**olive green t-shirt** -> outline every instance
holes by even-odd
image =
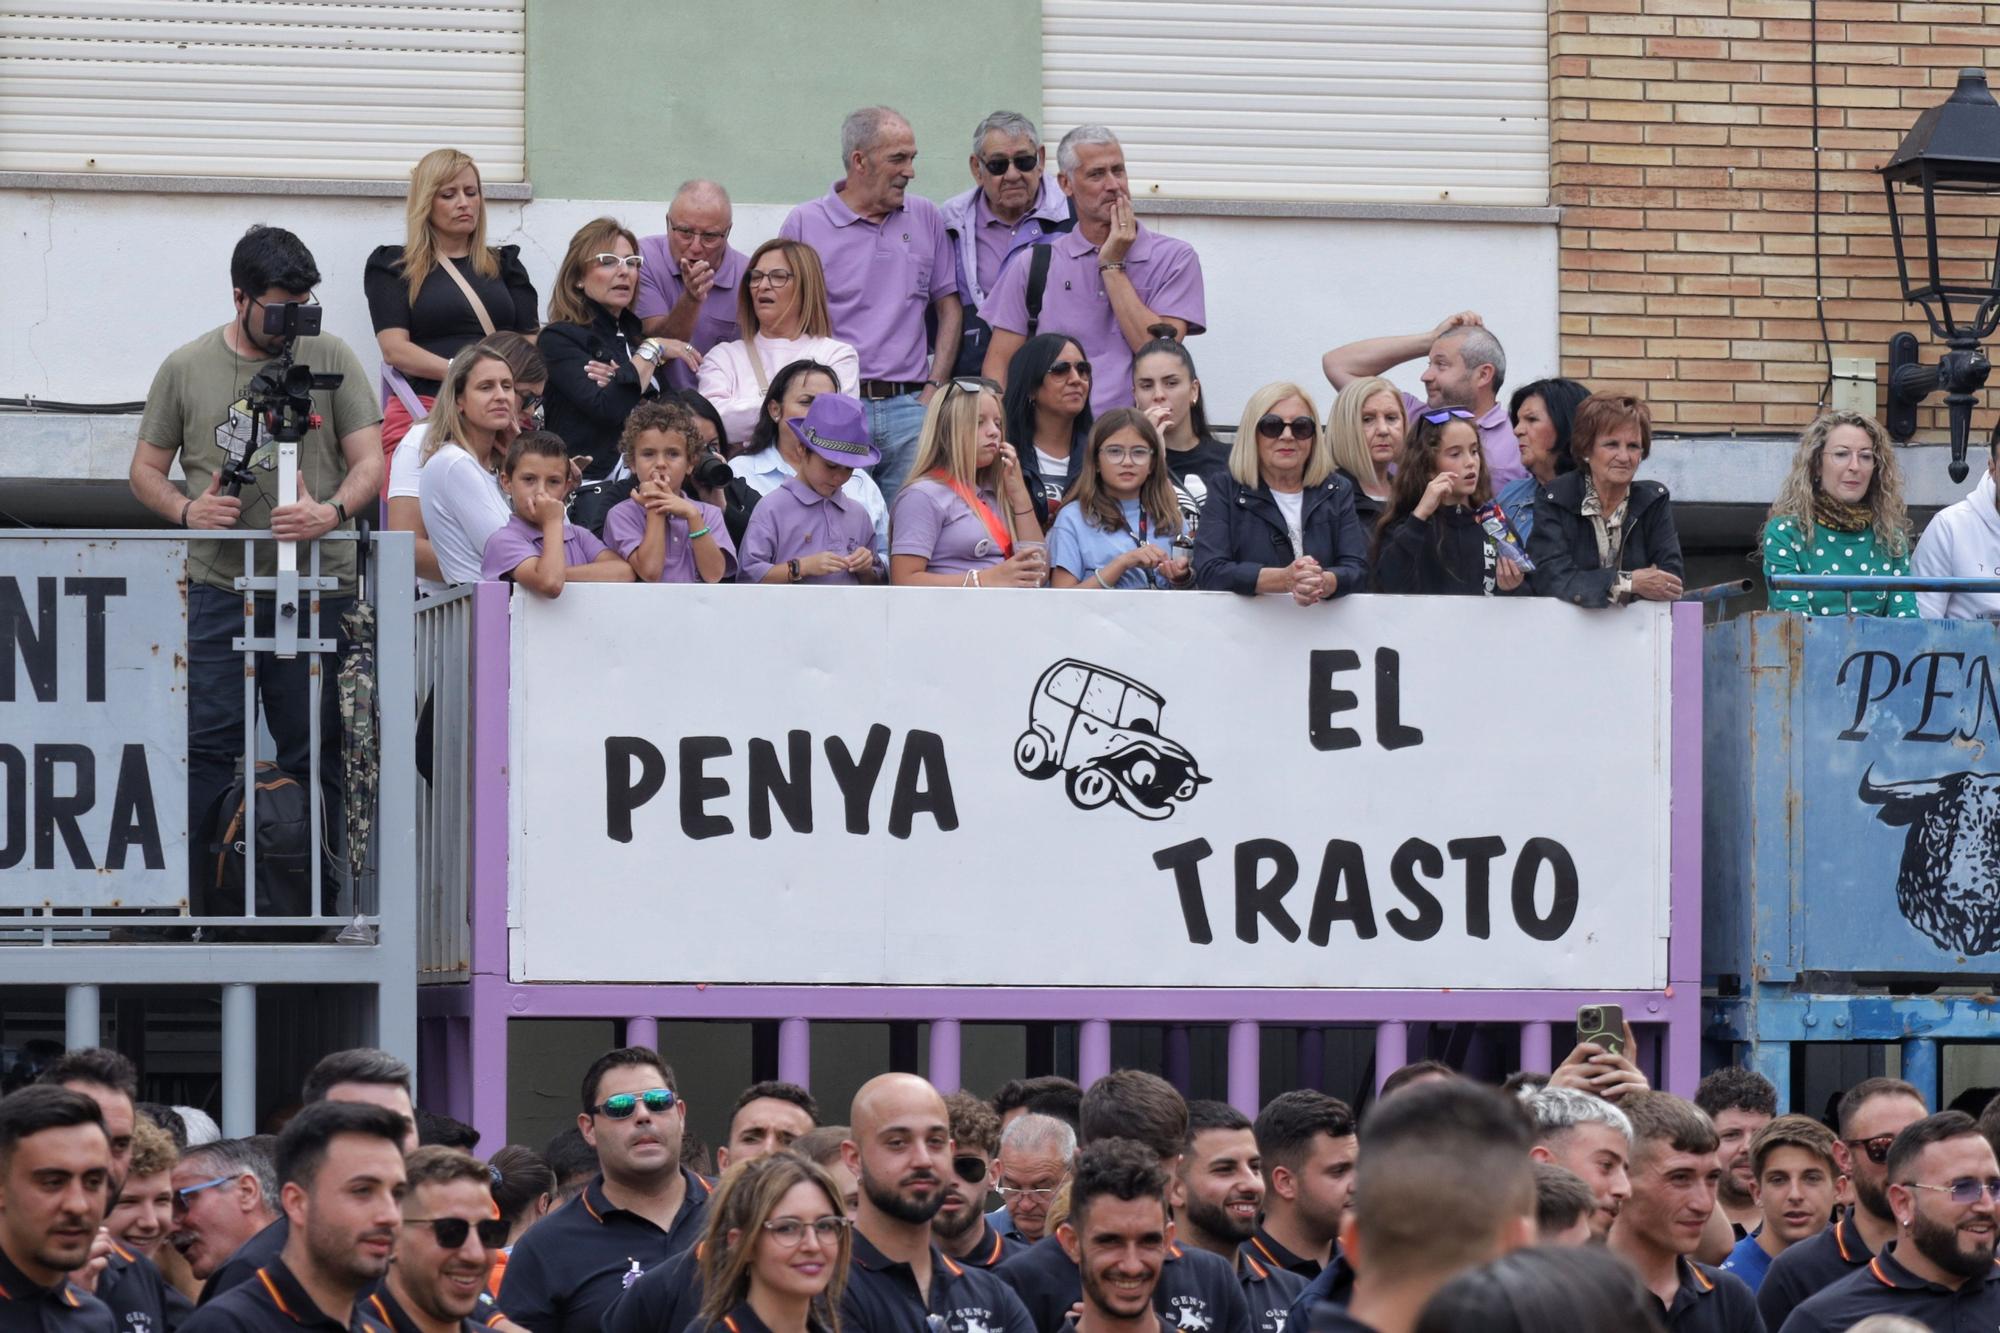
[[[175,350],[159,368],[149,389],[139,439],[179,455],[188,497],[200,496],[231,456],[242,454],[252,432],[243,397],[250,380],[269,362],[240,357],[224,339],[225,325]],[[367,370],[351,348],[335,336],[323,335],[299,340],[294,364],[310,367],[315,374],[343,374],[339,388],[313,392],[314,408],[323,423],[307,432],[299,447],[299,485],[317,499],[329,502],[348,472],[339,438],[383,420]],[[260,423],[251,467],[254,483],[246,482],[239,494],[242,504],[239,528],[268,529],[278,484],[276,448]],[[188,572],[194,581],[230,592],[242,569],[244,542],[191,541]],[[353,592],[356,557],[354,542],[333,542],[321,546],[321,573],[338,577],[342,592]],[[253,574],[268,576],[276,570],[276,544],[256,542]],[[300,573],[309,571],[308,554],[301,550]]]

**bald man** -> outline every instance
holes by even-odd
[[[842,1319],[850,1328],[873,1329],[924,1327],[935,1316],[950,1333],[1035,1333],[1027,1311],[1009,1287],[990,1272],[950,1260],[933,1242],[930,1223],[943,1202],[943,1172],[950,1170],[953,1148],[945,1099],[926,1081],[910,1074],[887,1074],[868,1081],[857,1093],[851,1106],[849,1138],[842,1144],[843,1159],[860,1184],[850,1277],[842,1301]]]
[[[727,191],[715,181],[698,179],[682,183],[668,206],[665,233],[640,239],[640,254],[644,260],[633,309],[647,335],[680,340],[704,356],[716,344],[739,339],[739,292],[748,258],[727,243],[733,224],[733,209]],[[696,374],[676,357],[661,362],[669,383],[676,389],[695,388]]]

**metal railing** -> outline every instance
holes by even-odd
[[[1781,591],[1842,593],[1847,612],[1852,613],[1852,596],[1862,592],[1939,592],[2000,593],[2000,577],[1956,576],[1923,577],[1908,575],[1866,575],[1780,574],[1767,575],[1768,586]]]
[[[416,699],[419,741],[430,749],[416,757],[420,775],[428,768],[429,781],[421,784],[416,805],[416,877],[422,888],[417,921],[419,978],[424,981],[462,981],[470,974],[471,806],[471,766],[473,633],[478,585],[465,585],[423,600],[416,610]]]

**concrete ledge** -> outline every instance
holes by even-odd
[[[178,193],[288,197],[311,196],[404,198],[409,188],[405,180],[323,179],[99,174],[44,172],[0,172],[0,189],[153,193]],[[506,201],[523,201],[533,199],[532,183],[488,183],[483,191],[488,199]]]
[[[1133,201],[1140,215],[1296,218],[1372,221],[1406,221],[1436,223],[1497,223],[1551,225],[1561,220],[1562,208],[1553,206],[1446,205],[1315,202],[1264,200],[1212,200],[1141,197]]]

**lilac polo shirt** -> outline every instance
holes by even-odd
[[[929,379],[931,356],[925,320],[928,307],[941,297],[958,294],[958,285],[949,237],[936,204],[911,194],[902,206],[878,224],[860,218],[838,197],[843,178],[822,198],[795,207],[780,228],[779,237],[811,244],[820,257],[825,274],[834,337],[857,348],[862,379],[913,382]]]
[[[930,573],[963,573],[987,568],[1004,560],[982,518],[945,483],[926,478],[911,482],[898,491],[890,510],[890,555],[924,556]],[[992,490],[982,486],[977,493],[997,514],[1000,503]]]
[[[628,560],[644,539],[648,513],[636,497],[629,497],[608,511],[603,526],[605,545]],[[666,543],[660,583],[698,583],[702,581],[696,568],[687,520],[670,515],[666,520]],[[720,509],[696,499],[702,520],[725,557],[724,582],[733,578],[737,567],[737,554]]]
[[[1131,404],[1132,351],[1120,329],[1097,267],[1099,251],[1078,228],[1051,241],[1052,254],[1037,331],[1062,333],[1077,341],[1093,365],[1092,408],[1096,414]],[[1187,321],[1190,336],[1205,330],[1205,301],[1201,265],[1194,249],[1184,241],[1154,233],[1141,224],[1125,259],[1125,273],[1148,308],[1158,315]],[[1008,264],[981,315],[995,328],[1025,335],[1027,329],[1026,286],[1031,264]]]
[[[482,559],[482,578],[490,581],[508,577],[527,559],[541,555],[544,549],[543,530],[515,515],[489,537],[484,548]],[[564,522],[564,562],[566,567],[591,564],[607,547],[586,529]]]
[[[1009,224],[997,218],[990,209],[984,191],[976,193],[973,208],[974,238],[977,261],[977,282],[982,289],[991,291],[1009,256],[1017,247],[1031,243],[1043,235],[1046,223],[1031,211],[1017,223]]]
[[[765,495],[752,512],[745,532],[741,565],[743,582],[760,583],[772,567],[815,553],[828,552],[844,555],[857,548],[873,549],[874,528],[868,512],[860,503],[837,491],[832,497],[823,497],[795,475]],[[848,572],[803,577],[803,584],[855,584],[859,580]]]
[[[1520,449],[1506,406],[1496,401],[1495,406],[1473,420],[1495,494],[1508,483],[1528,475],[1520,456]],[[1420,413],[1430,410],[1427,400],[1405,392],[1402,396],[1407,421],[1415,421]]]
[[[748,260],[744,254],[726,246],[713,286],[697,312],[691,343],[704,357],[713,346],[740,338],[738,315],[739,293]],[[672,257],[667,233],[641,238],[638,249],[643,261],[638,291],[632,308],[635,316],[643,320],[667,314],[686,289],[679,269]],[[669,360],[664,367],[668,382],[676,389],[696,387],[696,373],[677,360]]]

